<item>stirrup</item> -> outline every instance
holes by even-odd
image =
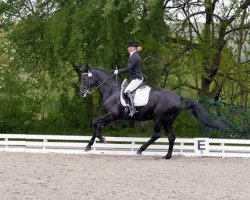
[[[135,113],[136,114],[138,111],[137,112],[136,108],[132,107],[129,108],[130,111],[129,116],[133,117]]]

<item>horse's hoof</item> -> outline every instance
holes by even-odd
[[[105,145],[106,141],[106,138],[105,137],[101,137],[101,140],[99,137],[100,142],[104,143]]]
[[[169,159],[173,156],[167,155],[165,156],[161,157],[164,159]]]
[[[135,155],[138,156],[142,156],[142,152],[137,151]]]
[[[85,149],[85,152],[87,152],[91,150],[91,147],[87,146]]]

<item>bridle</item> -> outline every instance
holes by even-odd
[[[87,75],[87,87],[82,85],[81,83],[80,86],[81,90],[82,88],[86,90],[86,92],[83,97],[86,97],[88,95],[86,94],[91,94],[91,93],[90,89],[91,91],[90,84],[90,78],[92,77],[92,73],[88,72],[89,73],[82,73],[82,77],[83,75]]]
[[[104,81],[95,88],[91,90],[90,85],[90,80],[93,76],[94,75],[90,72],[88,72],[86,73],[82,73],[82,75],[86,75],[85,74],[87,75],[87,87],[82,85],[80,85],[80,88],[82,88],[86,90],[86,92],[83,97],[86,97],[88,93],[89,94],[93,94],[91,93],[97,89],[106,82],[112,77],[116,74],[112,74]]]

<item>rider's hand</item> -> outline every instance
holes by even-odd
[[[117,75],[119,73],[118,70],[114,70],[114,74]]]

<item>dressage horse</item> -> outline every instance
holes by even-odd
[[[132,117],[129,117],[126,110],[120,101],[121,84],[117,82],[115,76],[99,68],[90,68],[89,66],[85,66],[82,74],[80,88],[80,94],[84,97],[91,94],[91,90],[94,86],[98,86],[94,90],[98,88],[102,96],[102,101],[106,114],[96,119],[92,122],[93,130],[93,135],[88,144],[85,150],[89,151],[94,142],[97,137],[101,142],[105,142],[105,139],[102,135],[101,130],[112,121],[128,119],[129,118],[135,121],[140,121],[153,120],[154,122],[153,133],[151,139],[141,146],[137,152],[140,156],[145,149],[160,137],[160,129],[163,127],[168,137],[169,143],[168,154],[162,158],[171,159],[175,138],[176,138],[172,127],[173,123],[180,112],[184,109],[191,110],[191,113],[196,117],[204,124],[211,127],[224,129],[224,127],[220,124],[210,119],[206,115],[199,103],[189,99],[181,97],[172,91],[163,88],[157,89],[151,89],[147,105],[140,107],[136,107],[138,112]],[[186,106],[181,106],[184,101]]]

